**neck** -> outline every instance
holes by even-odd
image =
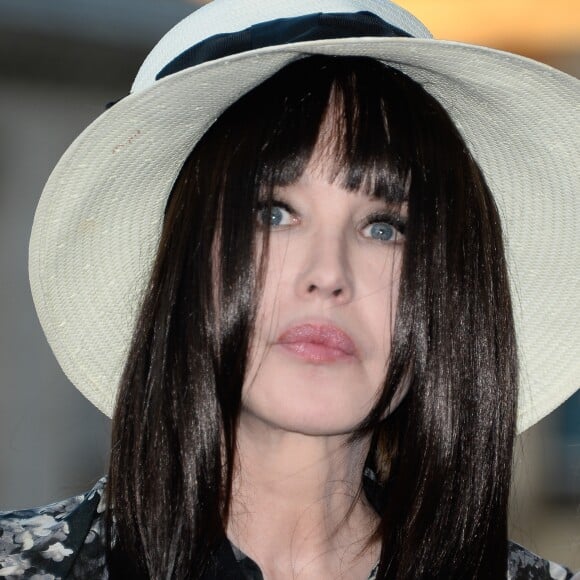
[[[368,544],[376,523],[376,515],[366,501],[361,488],[361,478],[369,442],[348,443],[347,436],[310,436],[273,429],[247,418],[242,418],[238,432],[238,456],[233,488],[228,535],[231,541],[258,563],[266,578],[365,578],[378,558],[378,547]]]

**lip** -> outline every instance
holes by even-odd
[[[309,362],[320,364],[352,360],[357,354],[355,343],[347,333],[335,325],[326,323],[305,323],[289,327],[279,336],[275,344],[291,354]]]

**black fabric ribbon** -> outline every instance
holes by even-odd
[[[298,17],[279,19],[254,25],[242,31],[215,35],[206,39],[184,51],[164,67],[156,76],[156,80],[197,65],[224,57],[268,46],[274,46],[305,41],[361,37],[412,37],[408,33],[384,21],[370,12],[360,12],[356,13],[318,13]]]

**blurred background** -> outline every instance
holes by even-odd
[[[104,110],[105,104],[126,95],[138,67],[147,52],[166,30],[201,4],[163,0],[0,0],[0,510],[45,504],[86,490],[105,472],[110,421],[88,404],[60,372],[37,321],[28,286],[27,263],[28,239],[37,200],[53,165],[78,133]],[[567,403],[518,439],[510,537],[542,555],[580,570],[580,392]],[[524,54],[580,77],[580,4],[575,0],[508,0],[400,0],[400,4],[419,16],[438,38],[472,42]]]

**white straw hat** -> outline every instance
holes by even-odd
[[[205,131],[231,103],[290,62],[312,54],[373,57],[399,69],[421,84],[446,108],[481,167],[497,202],[505,234],[521,365],[518,429],[523,431],[559,405],[580,387],[580,293],[579,80],[539,63],[501,51],[454,42],[433,40],[425,27],[409,13],[386,0],[215,0],[179,23],[158,43],[140,68],[130,94],[100,116],[74,142],[59,161],[44,190],[35,216],[30,247],[30,274],[33,297],[43,329],[65,374],[92,403],[110,417],[138,306],[157,247],[167,197],[184,160]]]

